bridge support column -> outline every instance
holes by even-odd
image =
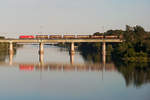
[[[70,57],[70,63],[73,64],[74,62],[74,57],[75,51],[74,46],[74,42],[72,42],[70,48],[70,53],[69,51]]]
[[[39,48],[39,54],[44,54],[44,45],[41,41]]]
[[[13,55],[13,42],[9,42],[9,64],[12,65]]]
[[[103,42],[102,47],[102,54],[103,58],[102,56],[103,60],[102,58],[103,61],[103,64],[107,63],[106,62],[106,44],[107,43]]]
[[[70,49],[70,55],[71,53],[74,54],[75,53],[74,44],[72,41]]]
[[[9,53],[13,53],[13,43],[11,42],[9,42]]]

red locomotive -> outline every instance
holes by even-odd
[[[18,37],[21,39],[34,39],[36,37],[32,35],[22,35]]]

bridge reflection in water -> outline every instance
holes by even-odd
[[[72,64],[74,64],[74,60],[75,52],[69,52],[70,60],[70,64],[74,65]],[[44,64],[44,53],[40,52],[39,53],[39,60],[40,64]],[[13,58],[14,54],[13,56],[13,51],[10,51],[9,54],[9,65],[12,65],[13,63]],[[106,60],[104,60],[102,62],[104,66],[106,64]],[[103,58],[106,59],[106,57]],[[106,55],[105,54],[105,56],[106,56]]]
[[[42,66],[36,65],[34,66],[35,70],[39,70],[50,71],[78,71],[76,72],[80,71],[78,72],[83,71],[88,71],[86,72],[95,71],[103,71],[101,70],[110,71],[117,71],[117,70],[113,64],[108,64],[105,66],[102,65],[104,64],[95,64],[91,65],[93,64],[88,65],[90,64],[86,65],[71,65],[67,64],[69,65],[65,64],[61,64],[59,65],[53,64],[49,64]]]
[[[40,64],[44,64],[44,53],[39,52],[39,60]],[[69,52],[70,58],[70,64],[74,64],[74,57],[75,53],[73,52]],[[12,65],[13,61],[13,52],[9,52],[9,65]]]
[[[77,72],[80,71],[78,72],[82,71],[80,72],[84,71],[88,72],[95,71],[99,72],[100,71],[117,71],[116,67],[115,66],[113,63],[108,63],[104,65],[102,64],[73,64],[75,65],[67,64],[63,64],[47,63],[43,64],[45,63],[40,64],[42,63],[37,64],[27,63],[12,63],[11,67],[12,66],[20,67],[18,68],[22,71],[63,71],[61,72],[66,71],[74,71],[72,72],[77,71]],[[9,63],[1,63],[0,65],[6,66],[10,66]]]

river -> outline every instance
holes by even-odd
[[[136,66],[140,64],[132,64],[121,66],[122,65],[117,66],[115,62],[111,62],[104,64],[100,62],[93,62],[85,59],[79,51],[75,52],[73,64],[71,62],[69,53],[67,49],[58,47],[57,46],[47,45],[44,46],[44,57],[42,64],[39,60],[38,49],[39,51],[38,45],[25,45],[19,48],[18,47],[13,57],[11,64],[9,60],[9,55],[7,55],[1,59],[0,66],[0,100],[150,100],[150,69],[148,65],[147,66],[148,68],[143,67],[137,68]]]

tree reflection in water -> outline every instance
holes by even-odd
[[[80,53],[85,61],[88,63],[98,63],[102,62],[102,54],[99,52],[86,52],[82,51],[84,52],[80,51],[82,52]],[[106,59],[107,63],[112,62],[112,59],[110,55],[106,55]]]
[[[106,59],[107,62],[105,63],[114,62],[115,66],[119,73],[120,72],[124,78],[126,82],[126,86],[135,85],[133,86],[139,87],[145,84],[150,83],[150,64],[148,63],[142,63],[134,62],[136,63],[131,63],[120,61],[116,59],[112,59],[112,57],[111,56],[107,56]],[[82,52],[81,54],[86,62],[98,63],[102,63],[102,57],[100,53],[91,53],[85,52],[87,53]]]
[[[129,86],[133,84],[134,85],[137,87],[139,87],[145,84],[150,83],[150,70],[149,63],[118,63],[117,61],[116,66],[117,68],[120,73],[122,74],[126,81],[126,85]]]
[[[148,63],[131,63],[118,61],[117,59],[111,59],[111,56],[107,56],[106,59],[107,63],[113,61],[117,70],[121,73],[124,78],[126,82],[127,87],[128,86],[133,85],[137,87],[139,87],[145,84],[150,83],[150,64]],[[82,52],[81,50],[81,54],[85,61],[89,63],[101,63],[102,61],[102,57],[100,53],[98,52],[91,53],[90,51],[90,53],[86,52]],[[5,61],[9,56],[9,44],[0,43],[0,62],[5,62]],[[15,55],[17,51],[17,47],[18,47],[15,43],[14,46],[14,55]],[[52,69],[53,69],[53,67],[49,67]],[[67,69],[68,71],[68,66],[65,70]],[[85,68],[87,70],[88,70],[86,66]],[[97,67],[94,67],[94,69],[96,68],[97,70]],[[99,67],[98,69],[100,70],[101,68]],[[75,67],[70,67],[73,68]],[[81,67],[76,67],[79,68]]]

